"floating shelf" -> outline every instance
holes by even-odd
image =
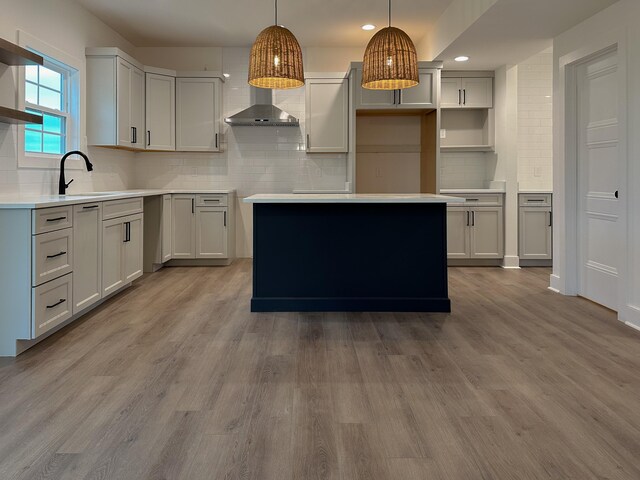
[[[469,152],[473,151],[484,152],[490,152],[494,151],[494,147],[490,145],[449,145],[447,146],[441,146],[440,148],[442,152]]]
[[[42,116],[32,114],[18,110],[10,108],[0,106],[0,122],[4,123],[15,124],[42,124],[43,120]]]
[[[0,62],[12,66],[39,65],[43,65],[43,57],[21,47],[6,40],[0,38]]]

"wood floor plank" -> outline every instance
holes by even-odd
[[[401,479],[466,480],[471,479],[638,480],[640,468],[640,333],[618,322],[613,312],[580,298],[559,296],[547,290],[550,269],[450,268],[451,314],[407,313],[250,313],[252,262],[241,260],[226,268],[169,267],[143,277],[130,288],[15,359],[0,359],[0,480],[113,480],[170,479],[201,480]]]

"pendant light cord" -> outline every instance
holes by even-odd
[[[388,25],[390,28],[391,24],[391,0],[389,0],[388,5]]]
[[[277,0],[275,0],[275,25],[278,25],[278,4]]]

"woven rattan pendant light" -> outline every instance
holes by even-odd
[[[388,27],[384,28],[375,34],[369,42],[364,53],[362,83],[363,88],[375,90],[393,90],[409,88],[419,84],[419,80],[416,49],[411,39],[404,31],[391,26],[391,0],[389,0],[389,22]]]
[[[257,37],[251,49],[250,58],[248,83],[256,87],[272,89],[288,89],[300,87],[304,85],[302,50],[297,40],[291,31],[284,27],[278,25],[277,10],[277,0],[275,0],[275,24],[263,30]]]

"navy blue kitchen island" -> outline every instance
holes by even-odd
[[[253,241],[254,251],[252,312],[313,311],[450,312],[451,308],[448,291],[446,226],[446,204],[464,201],[460,198],[423,194],[408,195],[328,194],[263,194],[246,198],[244,202],[253,203]]]

